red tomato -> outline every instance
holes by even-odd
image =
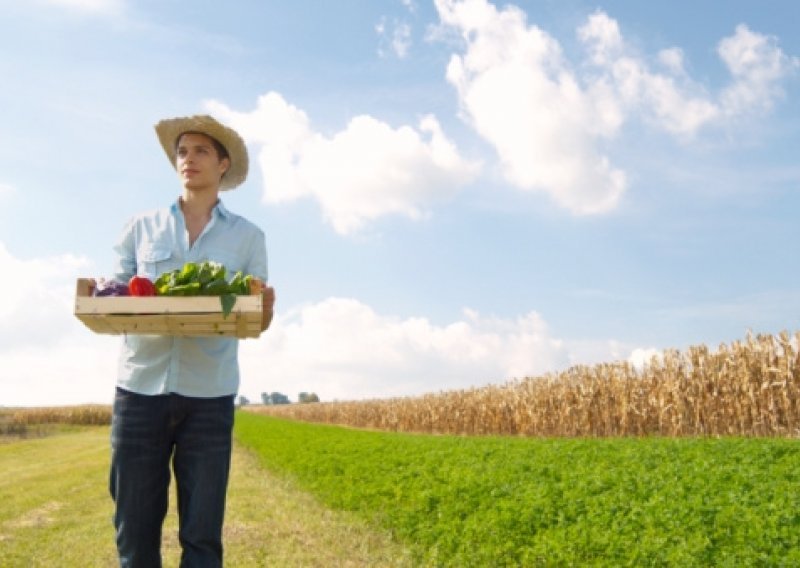
[[[133,276],[128,283],[130,296],[155,296],[156,292],[154,284],[148,278],[141,276]]]

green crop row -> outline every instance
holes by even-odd
[[[434,436],[367,431],[296,422],[239,411],[236,427],[237,438],[256,452],[266,467],[291,478],[332,508],[352,511],[391,531],[399,541],[412,547],[417,566],[800,566],[800,444],[794,439],[697,438],[535,439],[492,437]]]

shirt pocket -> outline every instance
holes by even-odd
[[[148,278],[154,280],[163,273],[175,269],[176,258],[170,247],[164,245],[152,244],[144,244],[137,249],[137,274]]]

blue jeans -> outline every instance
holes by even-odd
[[[171,460],[176,481],[179,522],[179,540],[182,548],[181,567],[222,567],[222,530],[231,452],[231,439],[234,410],[234,395],[209,399],[185,397],[175,394],[152,396],[140,395],[118,388],[114,399],[111,438],[112,455],[110,477],[110,491],[116,507],[114,518],[117,545],[121,567],[161,567],[161,540],[162,526],[168,507]]]

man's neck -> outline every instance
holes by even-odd
[[[209,218],[213,209],[216,205],[218,201],[218,191],[210,191],[196,192],[189,190],[185,190],[179,200],[180,205],[185,217],[202,218]]]

